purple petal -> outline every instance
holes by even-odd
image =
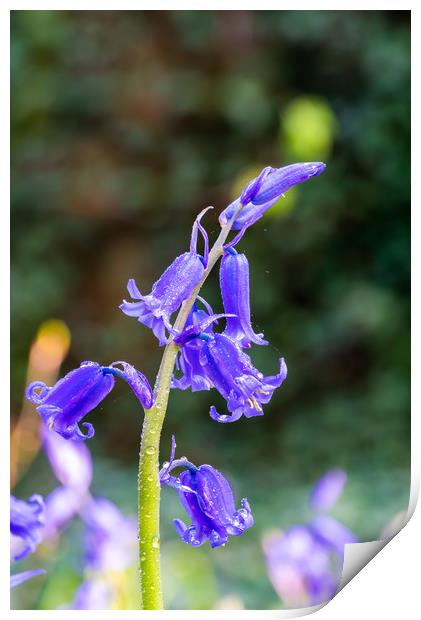
[[[51,431],[43,424],[40,430],[44,449],[52,469],[56,477],[64,487],[72,488],[82,494],[88,490],[91,483],[93,470],[91,454],[86,446],[80,442],[69,442],[56,433]]]
[[[71,488],[63,487],[58,487],[47,496],[45,502],[46,509],[45,520],[45,527],[43,531],[43,540],[50,540],[55,538],[78,514],[86,500],[86,495],[81,495],[78,491]]]
[[[246,187],[244,194],[246,197],[249,191],[253,195],[252,202],[250,202],[241,210],[232,227],[233,230],[237,230],[246,229],[263,216],[263,214],[275,204],[281,196],[293,186],[303,182],[323,172],[327,166],[321,162],[295,163],[294,164],[277,169],[272,168],[259,183],[259,177],[251,181]],[[222,226],[226,225],[238,209],[241,203],[239,198],[232,203],[220,214],[219,221]],[[255,188],[259,188],[257,192],[253,192]]]
[[[75,610],[104,610],[108,609],[112,598],[112,593],[108,585],[104,582],[97,580],[87,580],[80,585],[76,593],[74,601],[71,608]]]
[[[134,299],[139,300],[134,303],[125,301],[120,305],[120,309],[127,315],[137,317],[138,321],[151,328],[153,332],[158,339],[161,346],[167,343],[166,330],[171,331],[170,317],[190,295],[202,278],[204,273],[204,265],[199,255],[194,252],[186,252],[175,259],[153,286],[150,294],[146,296],[141,296],[140,292],[135,284],[134,280],[130,280],[128,286],[129,292],[134,294]]]
[[[188,341],[198,337],[201,333],[206,333],[207,328],[213,324],[214,322],[218,322],[219,319],[229,317],[233,317],[233,314],[227,314],[224,313],[220,314],[215,314],[211,316],[206,316],[202,321],[188,326],[180,333],[174,338],[174,343],[180,346],[185,345]]]
[[[104,498],[95,498],[89,502],[84,509],[82,515],[87,527],[85,542],[86,555],[85,562],[87,567],[97,571],[123,570],[134,562],[136,556],[137,528],[136,519],[124,516],[114,503]]]
[[[243,347],[249,348],[252,342],[259,345],[266,345],[269,343],[262,338],[262,334],[256,334],[251,326],[250,309],[249,268],[248,260],[244,254],[238,254],[234,251],[229,251],[222,257],[220,268],[220,285],[225,313],[235,315],[235,317],[227,318],[227,326],[224,332],[225,335],[237,342]]]
[[[332,517],[325,515],[320,515],[312,520],[309,527],[314,534],[322,543],[336,551],[339,555],[343,555],[345,544],[356,543],[358,540],[354,533],[341,523]]]
[[[123,361],[117,361],[110,364],[110,368],[114,371],[118,371],[117,375],[128,383],[142,405],[146,409],[150,409],[153,404],[153,392],[148,380],[141,372],[131,365]],[[115,367],[118,365],[122,366],[123,370],[122,371]]]
[[[338,469],[334,469],[329,471],[321,477],[313,488],[310,498],[310,505],[313,510],[324,511],[330,510],[335,504],[343,491],[347,478],[345,471]]]
[[[27,501],[20,500],[10,495],[10,531],[13,536],[21,539],[20,549],[14,555],[13,559],[17,561],[21,560],[36,549],[41,540],[45,521],[45,506],[43,498],[39,495],[35,494],[30,497]]]
[[[293,186],[306,181],[313,177],[318,175],[324,171],[327,165],[322,162],[307,162],[294,164],[278,169],[273,169],[264,179],[259,190],[253,199],[254,205],[260,205],[266,203],[275,198],[279,198],[283,193],[287,191]]]
[[[38,575],[45,574],[47,571],[43,569],[33,569],[16,574],[10,576],[10,588],[13,588]]]
[[[240,199],[241,204],[245,205],[254,200],[254,198],[259,191],[262,185],[263,181],[271,171],[275,170],[269,166],[262,170],[257,178],[249,182],[241,194]]]
[[[48,428],[52,429],[66,439],[83,440],[93,437],[94,433],[92,425],[88,423],[83,424],[87,429],[87,434],[82,433],[78,425],[82,418],[95,408],[108,394],[114,386],[114,379],[112,375],[105,375],[101,366],[94,362],[83,362],[79,368],[70,372],[61,379],[51,388],[43,388],[39,383],[30,385],[27,390],[27,397],[37,404],[37,410]]]

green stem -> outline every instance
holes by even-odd
[[[155,386],[155,402],[151,409],[145,411],[145,415],[142,432],[139,461],[138,496],[139,524],[140,537],[139,542],[141,578],[142,608],[146,610],[156,610],[163,609],[163,603],[160,568],[160,491],[159,468],[159,449],[161,432],[166,412],[176,356],[179,348],[171,341],[165,348]],[[241,206],[227,225],[222,228],[219,236],[209,254],[208,264],[206,268],[201,282],[196,286],[188,300],[183,303],[176,321],[174,327],[178,332],[183,329],[190,311],[205,280],[223,252],[223,246]]]

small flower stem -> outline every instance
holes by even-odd
[[[139,527],[139,541],[142,605],[142,609],[149,610],[156,610],[163,609],[163,602],[160,567],[160,491],[159,468],[159,450],[161,431],[167,409],[169,395],[176,357],[179,347],[170,341],[165,347],[154,389],[154,404],[150,409],[145,411],[145,416],[142,431],[139,461],[138,493]],[[190,296],[182,305],[176,321],[174,327],[178,332],[183,329],[190,311],[205,280],[223,253],[223,246],[227,238],[235,219],[240,211],[240,207],[229,222],[223,227],[216,241],[209,254],[208,263],[201,281],[195,288]]]

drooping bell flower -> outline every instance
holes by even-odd
[[[12,559],[16,561],[20,561],[35,550],[37,546],[41,541],[45,520],[45,507],[43,498],[39,494],[34,494],[26,501],[10,496],[10,530],[12,537],[11,543],[12,547]]]
[[[259,345],[266,345],[269,343],[262,338],[263,334],[256,334],[251,326],[250,307],[249,266],[248,261],[245,254],[239,254],[231,247],[224,255],[221,261],[220,270],[220,285],[225,313],[236,315],[227,319],[227,323],[224,334],[239,344],[242,348],[249,348],[252,342]]]
[[[184,458],[174,460],[175,450],[174,436],[170,461],[165,463],[160,473],[161,483],[177,489],[182,504],[191,521],[191,525],[187,526],[179,519],[174,519],[174,526],[182,541],[193,546],[200,546],[208,539],[212,548],[227,544],[228,536],[238,536],[242,534],[253,525],[253,519],[247,499],[243,498],[241,502],[241,508],[236,511],[232,489],[228,482],[222,474],[210,465],[202,465],[197,467]],[[178,477],[171,476],[169,472],[178,467],[186,468]]]
[[[37,406],[37,411],[49,429],[53,430],[66,439],[83,440],[90,438],[95,434],[92,424],[85,422],[81,424],[87,428],[87,433],[83,434],[78,423],[91,411],[104,400],[114,386],[116,376],[126,381],[130,386],[144,408],[151,408],[153,401],[152,390],[145,376],[127,363],[123,362],[115,362],[106,368],[94,362],[83,362],[79,368],[70,372],[61,379],[52,387],[47,387],[43,382],[34,382],[27,387],[26,397]],[[122,365],[123,371],[116,366]]]
[[[262,405],[269,402],[275,389],[281,385],[287,376],[287,369],[284,359],[280,357],[280,369],[277,375],[266,377],[254,367],[250,358],[233,340],[224,334],[216,333],[212,335],[202,333],[197,337],[204,341],[200,360],[200,371],[203,377],[226,399],[228,409],[232,415],[220,415],[212,405],[210,415],[214,420],[224,423],[237,421],[243,414],[246,418],[263,415]],[[183,335],[175,338],[175,342],[182,342]]]
[[[251,199],[241,210],[235,220],[232,227],[235,230],[247,229],[249,227],[262,217],[265,212],[272,207],[282,195],[292,187],[322,173],[327,166],[321,162],[307,162],[289,165],[278,169],[272,168],[264,174],[263,173],[249,183],[243,193],[247,196],[247,191],[251,186],[254,190],[250,193]],[[232,203],[220,214],[219,219],[221,226],[226,225],[230,220],[238,209],[240,205],[244,204],[241,197]]]
[[[215,334],[213,339],[206,341],[204,350],[207,362],[206,367],[206,374],[211,379],[214,386],[226,400],[228,409],[232,415],[220,415],[212,405],[210,414],[213,419],[223,423],[237,421],[243,414],[246,418],[263,415],[262,404],[267,404],[276,388],[280,387],[287,375],[287,368],[284,358],[280,358],[280,369],[277,375],[266,377],[254,367],[249,356],[245,353],[229,338],[223,334]]]
[[[134,301],[130,302],[124,301],[119,307],[126,315],[136,317],[139,322],[150,328],[158,339],[161,346],[168,342],[167,332],[172,333],[172,327],[170,321],[171,316],[191,294],[203,277],[208,258],[208,237],[200,222],[201,217],[207,209],[204,209],[199,215],[194,224],[191,238],[190,251],[178,256],[155,283],[149,295],[142,295],[133,278],[129,280],[127,288],[130,295]],[[203,257],[197,253],[197,239],[199,230],[202,234],[206,245]]]

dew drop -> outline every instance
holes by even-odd
[[[152,446],[148,447],[147,447],[145,452],[147,453],[145,454],[152,455],[156,452],[156,448]]]
[[[160,545],[160,541],[159,537],[155,536],[152,540],[152,547],[156,549],[158,549]]]

